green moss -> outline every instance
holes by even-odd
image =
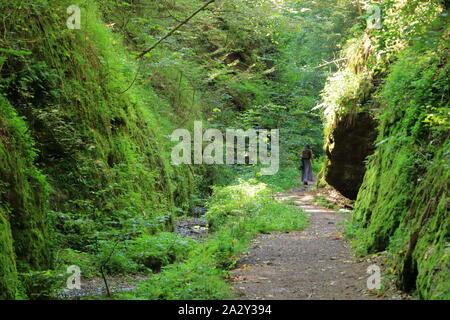
[[[441,298],[448,299],[450,294],[448,277],[450,264],[449,247],[450,227],[449,229],[450,215],[448,208],[448,190],[449,172],[448,163],[443,150],[438,152],[431,167],[424,175],[420,184],[414,192],[409,216],[400,224],[399,229],[408,230],[414,230],[408,240],[406,254],[398,256],[399,264],[399,273],[400,285],[408,289],[409,281],[412,281],[411,287],[417,289],[417,293],[420,298],[429,299]],[[416,278],[408,279],[409,274],[415,274]],[[412,237],[416,236],[417,240]]]
[[[192,171],[185,167],[171,167],[170,162],[170,141],[167,137],[176,125],[162,116],[167,110],[169,104],[150,86],[143,86],[137,83],[124,93],[125,88],[132,82],[137,68],[122,44],[122,38],[108,29],[98,15],[95,3],[82,1],[49,1],[41,0],[28,4],[9,3],[9,8],[21,5],[21,10],[14,11],[14,22],[6,27],[23,39],[46,39],[35,43],[30,41],[26,49],[33,53],[28,56],[8,56],[2,71],[11,77],[3,90],[20,115],[25,116],[33,136],[39,147],[39,162],[48,178],[51,188],[51,209],[58,212],[73,212],[82,213],[96,220],[113,219],[118,212],[125,213],[129,216],[143,216],[150,219],[173,213],[175,206],[185,209],[189,208],[193,185]],[[82,30],[68,30],[65,23],[66,9],[69,4],[78,4],[82,8]],[[188,102],[184,101],[180,108],[184,110]],[[10,38],[7,43],[12,46],[15,40]],[[180,90],[187,91],[185,82]],[[164,77],[176,77],[174,72]],[[197,102],[192,108],[200,108]]]
[[[6,212],[0,203],[0,299],[13,299],[15,298],[17,282],[17,274],[15,260],[15,256],[13,248],[13,243],[10,226],[8,221],[5,216]]]
[[[449,289],[448,268],[450,261],[448,253],[449,229],[448,196],[447,192],[449,176],[448,135],[440,130],[427,124],[424,120],[430,105],[444,107],[441,95],[448,86],[448,64],[442,64],[442,59],[432,51],[424,52],[419,58],[414,46],[401,54],[378,97],[386,104],[380,118],[379,134],[376,152],[370,158],[364,182],[359,192],[352,222],[365,230],[358,238],[356,246],[363,247],[368,252],[389,251],[392,257],[391,262],[397,274],[399,287],[407,291],[415,291],[418,297],[427,299],[448,298]]]
[[[0,214],[1,248],[0,252],[2,269],[0,273],[0,292],[8,298],[14,297],[16,286],[16,256],[19,270],[44,269],[51,266],[51,255],[48,245],[48,236],[46,223],[47,203],[47,185],[43,176],[34,165],[35,154],[32,141],[28,133],[24,122],[16,113],[3,96],[0,97]]]
[[[449,105],[448,20],[437,3],[429,1],[422,7],[414,1],[400,8],[386,2],[384,29],[373,32],[373,38],[366,37],[367,45],[361,46],[364,39],[358,37],[348,46],[357,48],[346,53],[348,64],[330,80],[325,90],[326,120],[325,134],[329,139],[338,126],[345,126],[337,121],[355,114],[355,110],[368,110],[378,121],[375,152],[367,158],[366,169],[363,182],[359,190],[351,222],[346,234],[353,238],[353,244],[359,254],[387,251],[388,264],[396,275],[398,287],[422,299],[449,299],[449,241],[450,237],[448,204],[449,158]],[[416,20],[420,26],[410,34],[401,32],[402,26],[407,25]],[[333,158],[329,156],[324,167],[332,165]],[[327,147],[333,143],[332,139],[326,142]]]
[[[46,224],[47,204],[47,185],[43,176],[33,164],[35,155],[32,143],[22,119],[21,120],[4,98],[0,96],[0,112],[1,118],[0,127],[3,133],[0,142],[0,202],[12,211],[9,220],[14,240],[14,247],[20,267],[25,269],[29,268],[42,269],[50,266],[50,256]]]
[[[0,52],[0,165],[1,251],[0,292],[11,299],[15,293],[16,266],[22,272],[45,270],[52,267],[52,249],[56,246],[70,246],[84,250],[107,230],[142,224],[150,233],[160,229],[173,230],[173,214],[191,208],[191,196],[194,191],[194,172],[187,166],[174,167],[170,163],[170,141],[167,137],[186,115],[190,116],[187,126],[194,120],[193,115],[199,119],[200,102],[192,97],[192,89],[185,79],[178,88],[178,71],[171,68],[167,70],[160,80],[172,82],[176,106],[171,105],[167,97],[153,89],[151,85],[138,82],[125,91],[132,82],[137,69],[120,36],[107,28],[99,16],[95,2],[58,0],[54,1],[41,0],[33,2],[5,1],[0,4],[0,12],[11,14],[3,26],[8,30]],[[81,7],[82,30],[70,30],[66,28],[67,6],[77,4]],[[173,107],[183,110],[177,118],[169,118]],[[162,56],[168,52],[157,49]],[[47,229],[52,229],[52,237]]]

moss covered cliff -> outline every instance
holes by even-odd
[[[17,278],[16,269],[23,270],[33,269],[40,270],[51,267],[51,255],[48,241],[47,218],[47,195],[48,187],[44,177],[34,164],[36,155],[33,143],[29,135],[24,121],[18,115],[5,98],[0,95],[0,209],[0,258],[1,262],[0,283],[0,298],[14,298],[16,293]]]
[[[363,253],[374,253],[387,250],[392,273],[396,275],[397,283],[401,289],[415,293],[420,298],[449,298],[450,290],[448,278],[450,259],[449,253],[450,219],[448,204],[449,160],[449,45],[448,13],[439,1],[411,2],[389,1],[380,3],[383,7],[383,27],[365,33],[349,43],[345,58],[348,62],[329,82],[324,94],[328,158],[326,162],[325,179],[344,194],[348,193],[344,186],[334,182],[333,176],[365,171],[364,175],[354,177],[351,183],[358,186],[352,225],[348,233],[356,237],[355,246]],[[376,137],[374,143],[355,146],[347,141],[360,141],[353,136],[360,130],[365,130],[362,136],[369,135]],[[374,128],[357,119],[361,112],[368,113],[377,124]],[[351,160],[345,153],[352,154],[356,152],[364,157],[366,162]],[[333,140],[340,141],[343,146],[340,151],[332,148]],[[355,121],[353,126],[346,126],[343,120],[350,118]]]
[[[124,228],[133,221],[150,224],[149,230],[172,228],[171,220],[178,208],[189,208],[193,186],[193,175],[189,167],[171,167],[168,136],[177,123],[161,116],[161,107],[166,105],[165,98],[149,88],[134,86],[126,90],[132,82],[137,67],[123,46],[121,36],[111,32],[100,18],[95,3],[80,2],[83,27],[79,30],[69,30],[66,25],[67,14],[66,9],[74,1],[39,1],[30,2],[2,1],[0,11],[9,15],[1,26],[0,79],[0,256],[1,260],[0,285],[0,298],[13,298],[16,290],[16,268],[21,272],[51,268],[51,249],[55,245],[81,249],[102,237],[94,231],[109,228]],[[48,238],[49,218],[53,227],[60,230],[56,238]],[[191,107],[191,115],[198,115],[199,105],[194,103]]]

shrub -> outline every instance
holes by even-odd
[[[19,277],[21,284],[18,295],[22,298],[27,298],[33,300],[52,299],[53,295],[58,288],[61,288],[65,280],[64,275],[56,271],[50,270],[45,271],[31,271],[23,273],[19,273]]]
[[[208,205],[209,210],[206,215],[216,232],[213,236],[203,243],[196,246],[189,252],[188,257],[185,261],[169,265],[163,268],[161,273],[150,278],[139,285],[135,292],[120,296],[127,299],[222,299],[231,298],[232,294],[229,286],[224,280],[227,270],[232,269],[239,258],[239,254],[245,250],[249,241],[258,233],[276,231],[300,230],[306,225],[307,219],[304,213],[298,207],[275,200],[270,189],[264,183],[259,183],[254,180],[245,181],[241,180],[239,184],[226,187],[216,187],[213,196]]]

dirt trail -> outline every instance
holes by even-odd
[[[340,233],[342,226],[338,224],[344,220],[343,213],[331,210],[312,204],[313,196],[311,192],[304,187],[300,187],[277,196],[282,199],[289,199],[302,208],[309,216],[309,224],[304,231],[260,235],[253,241],[253,245],[248,253],[244,255],[238,263],[237,268],[231,272],[231,281],[238,299],[330,299],[381,299],[367,291],[367,277],[369,276],[366,272],[369,262],[357,262],[351,253],[349,246]]]

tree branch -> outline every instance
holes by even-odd
[[[149,48],[145,50],[136,57],[140,59],[146,54],[153,50],[156,47],[162,42],[168,38],[174,33],[181,27],[185,24],[187,23],[195,16],[203,10],[210,4],[216,1],[214,0],[210,0],[201,7],[201,8],[194,12],[194,13],[184,20],[178,25],[168,33]]]
[[[338,59],[328,62],[327,62],[321,65],[314,67],[314,69],[320,68],[334,63],[335,64],[337,65],[337,62],[343,61],[348,59],[345,57],[343,58]]]

